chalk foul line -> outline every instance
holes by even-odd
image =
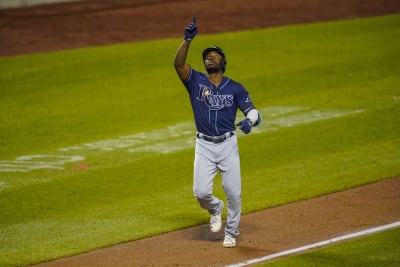
[[[342,241],[359,237],[374,233],[375,233],[393,228],[400,227],[400,221],[396,222],[377,227],[371,228],[361,231],[340,236],[330,239],[303,246],[279,252],[274,254],[268,255],[258,258],[256,258],[245,261],[238,263],[225,266],[227,267],[240,267],[267,261],[273,259],[280,257],[289,255],[324,246],[328,245]]]

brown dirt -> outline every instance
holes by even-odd
[[[323,21],[345,19],[396,13],[400,13],[400,2],[396,0],[367,1],[363,0],[254,0],[250,1],[236,0],[205,0],[201,1],[185,0],[116,0],[112,1],[98,0],[0,11],[0,56],[9,56],[101,45],[150,39],[182,36],[183,29],[193,16],[197,16],[200,34]],[[400,220],[400,178],[393,178],[349,190],[242,216],[241,233],[238,247],[233,249],[224,249],[221,244],[222,234],[212,235],[206,225],[119,245],[38,265],[43,267],[48,266],[221,266],[271,254],[284,250],[327,239],[340,235]]]
[[[400,12],[400,0],[379,0],[375,1],[353,0],[255,0],[248,1],[238,0],[205,0],[201,1],[189,0],[96,0],[92,1],[65,3],[22,9],[0,10],[0,56],[6,56],[75,48],[86,46],[93,46],[158,38],[182,36],[183,29],[193,16],[198,16],[199,34],[223,32],[291,24],[331,20],[345,19],[395,13]]]
[[[242,216],[241,234],[237,248],[227,249],[222,247],[223,233],[211,234],[208,224],[154,237],[97,250],[91,252],[38,265],[37,267],[98,266],[223,266],[269,255],[285,250],[294,248],[329,239],[335,237],[399,221],[400,217],[400,177],[399,177],[332,194],[290,204]]]

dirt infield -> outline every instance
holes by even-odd
[[[400,221],[400,178],[394,178],[371,184],[362,187],[266,210],[242,216],[241,233],[238,248],[228,249],[222,247],[223,234],[211,234],[208,225],[201,226],[115,246],[108,248],[96,250],[91,252],[38,265],[36,267],[103,266],[221,266],[273,254],[285,250],[295,248],[346,234],[394,222]]]
[[[199,34],[239,30],[274,26],[380,15],[400,12],[400,2],[396,0],[369,1],[361,0],[254,0],[250,1],[236,0],[205,1],[177,0],[119,0],[109,1],[98,0],[83,2],[58,4],[31,8],[0,11],[0,56],[10,56],[75,48],[151,39],[182,36],[183,29],[194,15],[198,17]],[[242,217],[241,234],[238,247],[233,249],[222,249],[222,234],[212,235],[206,225],[115,246],[38,265],[43,266],[221,266],[271,254],[284,250],[331,238],[337,236],[400,220],[400,178],[392,178],[380,182],[341,192],[246,215]]]
[[[282,25],[380,15],[400,12],[400,2],[396,0],[379,0],[375,1],[353,0],[255,0],[248,1],[238,0],[205,0],[201,1],[187,0],[92,0],[94,1],[76,2],[12,10],[0,10],[0,56],[6,56],[75,48],[86,46],[93,46],[158,38],[173,37],[178,37],[182,35],[184,26],[191,20],[192,16],[198,16],[199,34],[241,30]]]

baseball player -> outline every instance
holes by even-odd
[[[223,186],[227,199],[227,223],[225,229],[224,247],[236,247],[241,213],[241,184],[240,163],[237,139],[235,132],[235,122],[237,109],[240,109],[247,117],[236,125],[246,134],[250,133],[252,127],[261,124],[261,116],[254,106],[248,93],[243,86],[224,75],[227,63],[225,53],[221,48],[214,46],[205,49],[202,53],[206,73],[198,72],[185,62],[192,39],[197,35],[196,17],[192,21],[184,30],[184,39],[177,51],[174,60],[174,66],[178,75],[189,94],[193,112],[197,133],[194,164],[194,180],[193,191],[201,207],[211,213],[210,226],[212,232],[219,232],[222,227],[221,215],[224,207],[224,202],[213,195],[213,181],[219,169],[222,178]]]

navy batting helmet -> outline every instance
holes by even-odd
[[[226,64],[227,64],[226,57],[224,51],[220,48],[216,46],[211,46],[211,47],[204,49],[202,53],[203,59],[204,62],[208,53],[212,51],[216,52],[217,53],[222,57],[221,64],[222,71],[225,72]]]

